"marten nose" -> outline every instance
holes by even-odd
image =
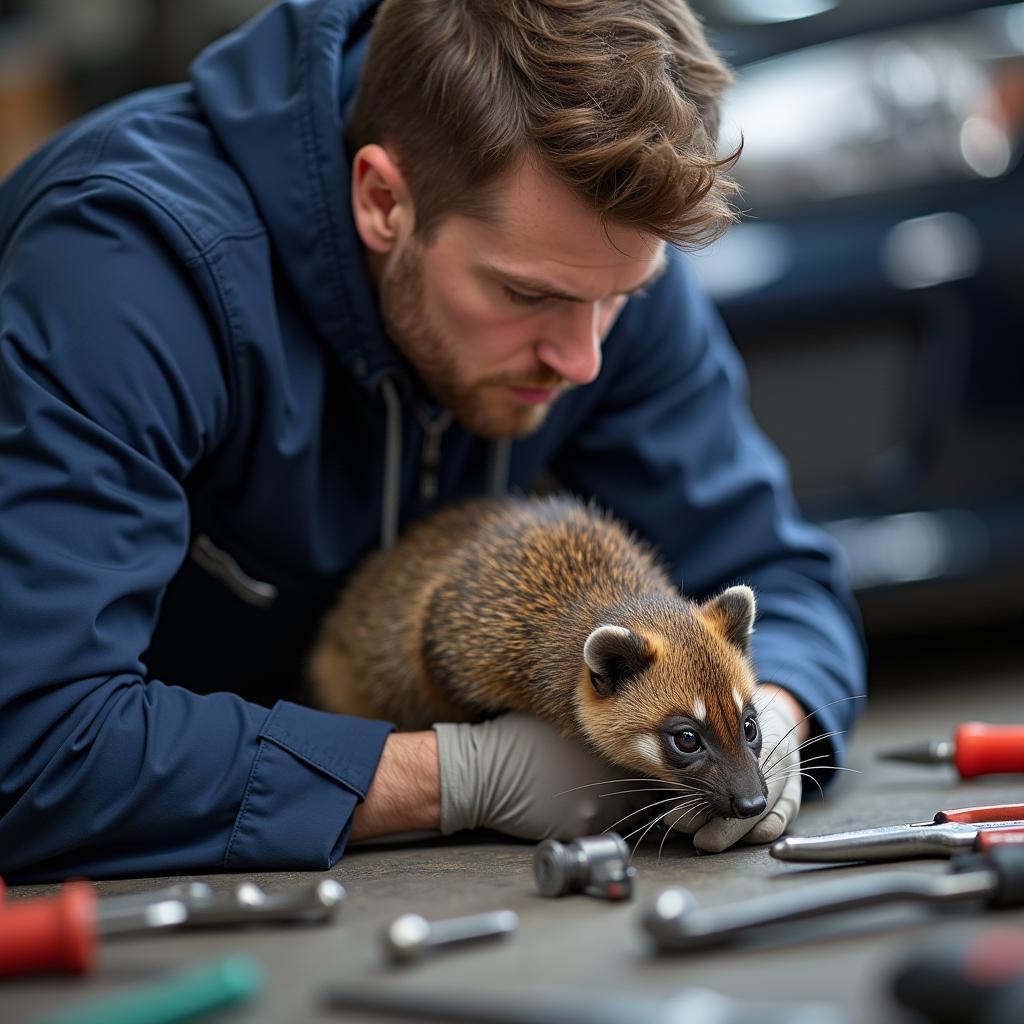
[[[756,816],[760,814],[766,809],[767,803],[764,795],[759,795],[752,797],[733,797],[731,804],[733,815],[738,818],[747,818]]]

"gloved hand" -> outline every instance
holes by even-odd
[[[523,712],[509,712],[481,724],[439,723],[432,726],[437,736],[441,790],[441,831],[446,835],[463,829],[490,828],[516,837],[538,840],[546,838],[571,839],[613,827],[622,835],[648,823],[652,814],[639,809],[663,795],[660,791],[646,792],[662,784],[629,778],[630,773],[605,762],[578,740],[564,737],[553,724]],[[622,792],[642,788],[645,792]]]
[[[721,818],[709,820],[693,833],[694,847],[703,852],[720,852],[738,842],[758,844],[771,842],[780,837],[795,819],[801,805],[802,787],[796,723],[789,705],[779,698],[759,696],[756,702],[762,738],[761,766],[767,783],[767,809],[757,818]]]

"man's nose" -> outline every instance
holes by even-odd
[[[559,316],[550,322],[547,338],[538,345],[537,357],[570,384],[579,385],[590,383],[600,372],[602,332],[600,303],[568,303]]]

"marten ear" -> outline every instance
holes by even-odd
[[[750,587],[745,585],[737,585],[731,587],[704,605],[702,610],[711,614],[725,638],[744,654],[748,653],[750,638],[753,632],[756,613],[756,603],[754,593]]]
[[[654,659],[645,639],[622,627],[605,624],[595,629],[586,640],[583,653],[596,692],[603,697],[613,694],[626,682],[646,669]]]

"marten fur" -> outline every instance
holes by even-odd
[[[699,605],[681,595],[652,553],[610,517],[569,498],[538,499],[478,500],[446,509],[412,526],[393,549],[372,555],[356,573],[325,620],[310,665],[314,691],[325,710],[390,720],[405,730],[424,728],[436,721],[472,721],[514,708],[544,716],[618,765],[672,783],[701,781],[714,816],[748,816],[763,806],[764,782],[757,763],[762,743],[753,701],[757,682],[747,651],[755,613],[753,592],[738,585]]]

